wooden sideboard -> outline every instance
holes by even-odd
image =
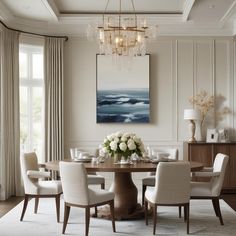
[[[223,187],[222,191],[225,192],[236,192],[236,142],[218,143],[194,142],[196,143],[184,142],[183,147],[184,160],[194,161],[204,163],[204,166],[209,167],[213,165],[214,159],[217,153],[221,153],[225,154],[229,156],[229,160],[228,165],[226,171]]]

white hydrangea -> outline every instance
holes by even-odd
[[[110,153],[108,154],[112,156],[117,153],[120,153],[125,156],[134,154],[141,155],[145,155],[145,149],[141,139],[133,133],[127,132],[118,131],[118,132],[110,134],[104,139],[103,146],[104,147],[100,149],[105,153]]]
[[[126,143],[123,142],[119,144],[119,147],[121,151],[125,152],[127,150],[127,146]]]
[[[145,148],[142,142],[139,147],[141,152],[144,153],[145,153]]]
[[[139,138],[135,135],[133,138],[133,140],[136,142],[134,143],[140,144],[141,143],[141,139]]]
[[[136,148],[136,146],[133,140],[130,139],[128,142],[128,146],[129,150],[135,150]]]
[[[103,142],[106,143],[108,140],[106,137]]]
[[[110,143],[110,146],[111,150],[116,151],[117,149],[117,142],[113,141]]]
[[[115,133],[116,137],[120,138],[122,135],[123,135],[121,131],[119,131]]]
[[[130,138],[130,134],[128,133],[124,133],[123,136],[124,137],[128,138],[129,136]]]
[[[118,137],[116,137],[115,136],[114,141],[118,143],[120,141]]]

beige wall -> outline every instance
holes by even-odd
[[[207,120],[206,126],[210,128],[229,128],[231,131],[231,140],[236,138],[235,125],[236,127],[236,117],[233,111],[236,111],[236,82],[234,78],[234,42],[232,37],[220,37],[215,38],[203,37],[197,37],[193,38],[185,37],[166,37],[149,44],[149,52],[151,55],[150,92],[151,106],[151,123],[147,124],[96,124],[96,60],[97,44],[72,38],[66,43],[65,54],[65,148],[67,156],[69,147],[97,147],[103,140],[106,135],[115,131],[122,130],[135,132],[142,138],[146,145],[155,146],[167,146],[178,147],[180,154],[180,159],[182,159],[182,142],[189,137],[188,130],[188,123],[183,120],[183,109],[192,107],[187,100],[193,95],[204,89],[217,96],[222,95],[224,100],[220,107],[227,106],[232,110],[231,114],[224,117],[220,122],[216,116]],[[139,175],[135,178],[140,179],[142,175]]]
[[[72,146],[94,147],[101,143],[106,135],[112,132],[119,130],[132,131],[141,136],[144,142],[152,146],[159,145],[169,145],[179,147],[181,152],[182,142],[188,138],[187,122],[183,120],[183,109],[192,107],[188,101],[189,97],[204,89],[217,96],[221,95],[225,98],[221,107],[226,106],[234,110],[235,89],[233,63],[233,38],[229,37],[219,38],[179,38],[170,37],[166,38],[160,38],[149,45],[149,51],[151,55],[150,91],[151,107],[151,123],[147,124],[96,124],[96,60],[97,44],[73,38],[66,43],[65,55],[65,140],[66,150]],[[228,128],[235,129],[235,115],[231,114],[226,116],[220,122],[217,117],[208,119],[206,123],[207,127]],[[231,132],[231,139],[235,139],[235,130]]]

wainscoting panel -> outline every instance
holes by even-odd
[[[176,72],[177,82],[177,97],[178,113],[177,117],[178,121],[178,140],[185,140],[189,138],[188,127],[188,122],[183,120],[184,110],[185,109],[191,108],[191,106],[188,100],[192,96],[194,89],[194,85],[193,81],[194,77],[193,72],[194,65],[193,64],[193,41],[191,40],[177,40],[176,43],[176,68],[177,74]]]
[[[213,62],[213,51],[212,53],[213,47],[213,40],[194,40],[194,83],[195,85],[194,90],[194,94],[196,94],[203,90],[205,90],[211,94],[213,93],[213,79],[214,81],[213,74],[213,70],[214,66]]]
[[[230,89],[232,78],[230,59],[232,50],[230,50],[231,46],[231,42],[226,40],[216,40],[215,43],[215,81],[216,109],[215,113],[216,127],[219,128],[229,128],[230,126],[230,121],[232,116],[233,115],[228,113],[224,114],[224,110],[227,108],[231,110],[232,110],[232,108],[230,102]]]

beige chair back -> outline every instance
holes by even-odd
[[[227,165],[229,158],[228,156],[224,154],[218,153],[215,158],[213,168],[213,172],[220,172],[220,175],[212,178],[211,180],[212,188],[212,195],[215,196],[219,196],[221,191],[224,180],[225,173]]]
[[[190,166],[189,162],[160,162],[157,167],[156,174],[155,190],[155,194],[154,201],[158,203],[159,204],[175,204],[188,203],[190,198]]]
[[[88,185],[87,180],[87,173],[85,168],[83,164],[82,163],[78,163],[60,162],[59,164],[61,180],[64,197],[65,202],[78,205],[88,205],[89,203]]]
[[[164,156],[165,157],[169,156],[167,157],[174,160],[178,160],[178,149],[174,148],[152,148],[152,154],[153,156],[157,156],[159,154]]]
[[[88,154],[95,156],[93,157],[98,157],[99,155],[99,149],[97,148],[72,148],[76,151],[77,155],[79,152],[85,152],[90,153]],[[87,174],[92,175],[96,175],[96,172],[90,172]]]
[[[37,157],[35,152],[30,152],[32,153],[26,153],[22,154],[20,158],[21,170],[25,192],[27,194],[38,194],[38,189],[37,185],[38,179],[34,178],[29,178],[28,174],[27,176],[27,171],[30,170],[39,170],[38,166],[38,162]]]

